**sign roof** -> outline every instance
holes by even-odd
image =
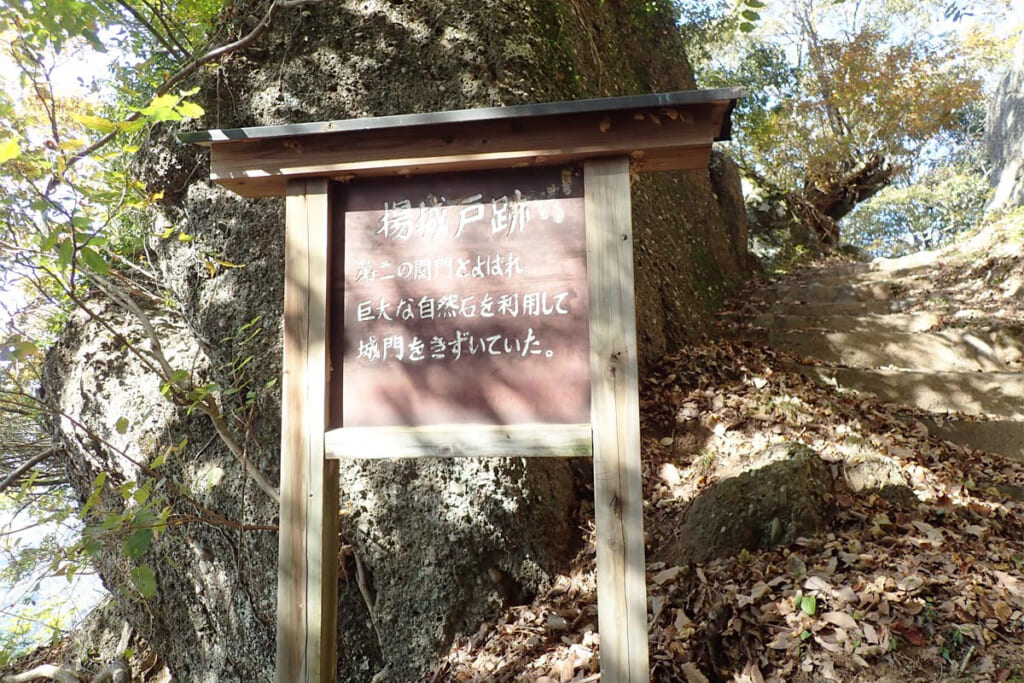
[[[713,141],[730,139],[732,109],[745,92],[739,87],[631,96],[269,126],[187,132],[178,137],[184,142],[211,146],[211,178],[246,197],[285,195],[288,179],[323,177],[344,181],[356,177],[400,175],[560,164],[600,157],[629,155],[635,171],[700,169],[706,165]]]

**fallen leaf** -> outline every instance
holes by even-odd
[[[684,568],[679,566],[674,566],[661,571],[654,575],[653,580],[659,586],[674,580],[683,572]]]
[[[905,626],[898,624],[893,624],[890,628],[895,633],[912,645],[920,647],[927,644],[927,640],[916,627],[910,626]]]
[[[992,604],[993,611],[998,619],[1002,622],[1008,621],[1012,615],[1013,610],[1005,601],[999,600]]]
[[[686,679],[687,683],[709,683],[709,679],[691,662],[686,662],[681,667]]]
[[[832,624],[848,631],[853,631],[857,629],[858,625],[854,618],[846,613],[834,611],[822,613],[821,620]]]

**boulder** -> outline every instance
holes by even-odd
[[[1024,205],[1024,35],[1018,42],[1009,67],[1000,82],[988,107],[984,141],[990,165],[990,181],[994,189],[994,194],[986,208],[991,211],[1011,208]]]
[[[227,128],[689,89],[695,85],[680,43],[671,4],[591,0],[540,2],[441,0],[346,0],[281,10],[268,33],[202,75],[199,97],[207,113],[199,128]],[[101,304],[110,329],[87,316],[73,316],[48,364],[44,390],[68,417],[53,428],[67,451],[75,489],[84,502],[98,474],[112,471],[111,485],[142,484],[154,475],[143,466],[178,444],[160,473],[187,486],[193,503],[160,489],[181,522],[170,526],[140,558],[125,558],[121,536],[111,535],[97,552],[97,567],[130,623],[160,655],[178,681],[270,681],[274,675],[277,551],[277,505],[253,483],[201,413],[167,403],[156,380],[111,330],[145,345],[133,316],[110,304]],[[579,499],[592,476],[590,468],[561,460],[456,460],[342,462],[338,680],[369,681],[384,670],[392,681],[417,680],[458,635],[470,633],[504,606],[529,600],[563,570],[580,545]],[[173,235],[150,244],[169,301],[148,307],[147,315],[167,322],[160,329],[167,349],[181,349],[174,362],[200,383],[214,382],[229,427],[251,461],[272,483],[278,480],[283,273],[283,203],[278,199],[244,200],[209,182],[206,151],[179,143],[167,127],[156,131],[139,155],[138,172],[153,192],[165,192],[156,232]],[[713,307],[744,281],[747,267],[744,220],[735,173],[659,174],[634,184],[636,287],[641,363],[646,364],[709,326]],[[157,594],[143,601],[132,589],[132,571],[143,562],[154,569]],[[129,505],[110,489],[101,510],[117,513]]]
[[[769,448],[755,455],[739,474],[719,481],[697,496],[689,506],[682,510],[674,526],[675,534],[653,553],[654,557],[672,566],[703,562],[735,555],[744,550],[753,551],[777,547],[828,528],[833,500],[834,481],[829,467],[814,450],[800,443],[784,443]]]

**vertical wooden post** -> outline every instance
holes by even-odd
[[[324,457],[324,435],[326,424],[328,272],[330,200],[328,179],[289,180],[286,208],[285,298],[281,463],[281,506],[279,540],[277,651],[277,680],[281,683],[322,683],[335,681],[337,583],[336,579],[337,495],[337,464],[328,465]]]
[[[584,165],[585,211],[590,308],[591,376],[597,546],[597,579],[602,683],[639,683],[649,681],[644,537],[643,533],[636,328],[635,317],[630,183],[628,158],[588,160]]]

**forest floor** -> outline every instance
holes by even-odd
[[[653,681],[973,681],[1024,682],[1024,457],[1002,457],[971,446],[978,424],[1018,429],[1024,404],[1019,388],[1021,331],[1024,320],[1024,218],[1002,219],[944,250],[868,265],[826,260],[795,273],[757,282],[720,317],[720,335],[670,354],[641,381],[641,408],[650,663]],[[578,682],[599,680],[592,509],[582,515],[591,539],[571,570],[529,605],[514,607],[453,646],[431,680]],[[804,443],[826,462],[835,485],[820,492],[829,509],[825,527],[766,550],[755,547],[709,561],[658,561],[695,500],[729,478],[751,473],[752,456],[773,444]],[[970,348],[982,348],[978,367],[932,363],[966,339]],[[838,345],[863,343],[878,356],[868,364],[842,355],[821,359]],[[842,385],[852,372],[881,379],[876,392],[858,391]],[[876,486],[848,476],[867,461],[875,465]],[[900,361],[907,348],[931,339],[940,346],[919,348],[918,362]],[[904,380],[934,387],[936,379],[941,391],[902,392]],[[1024,449],[1024,438],[997,438],[1000,447]],[[978,397],[962,395],[963,382],[981,382]],[[871,332],[899,335],[871,346]],[[827,288],[829,303],[811,301]],[[816,348],[809,340],[816,335],[825,341]]]

